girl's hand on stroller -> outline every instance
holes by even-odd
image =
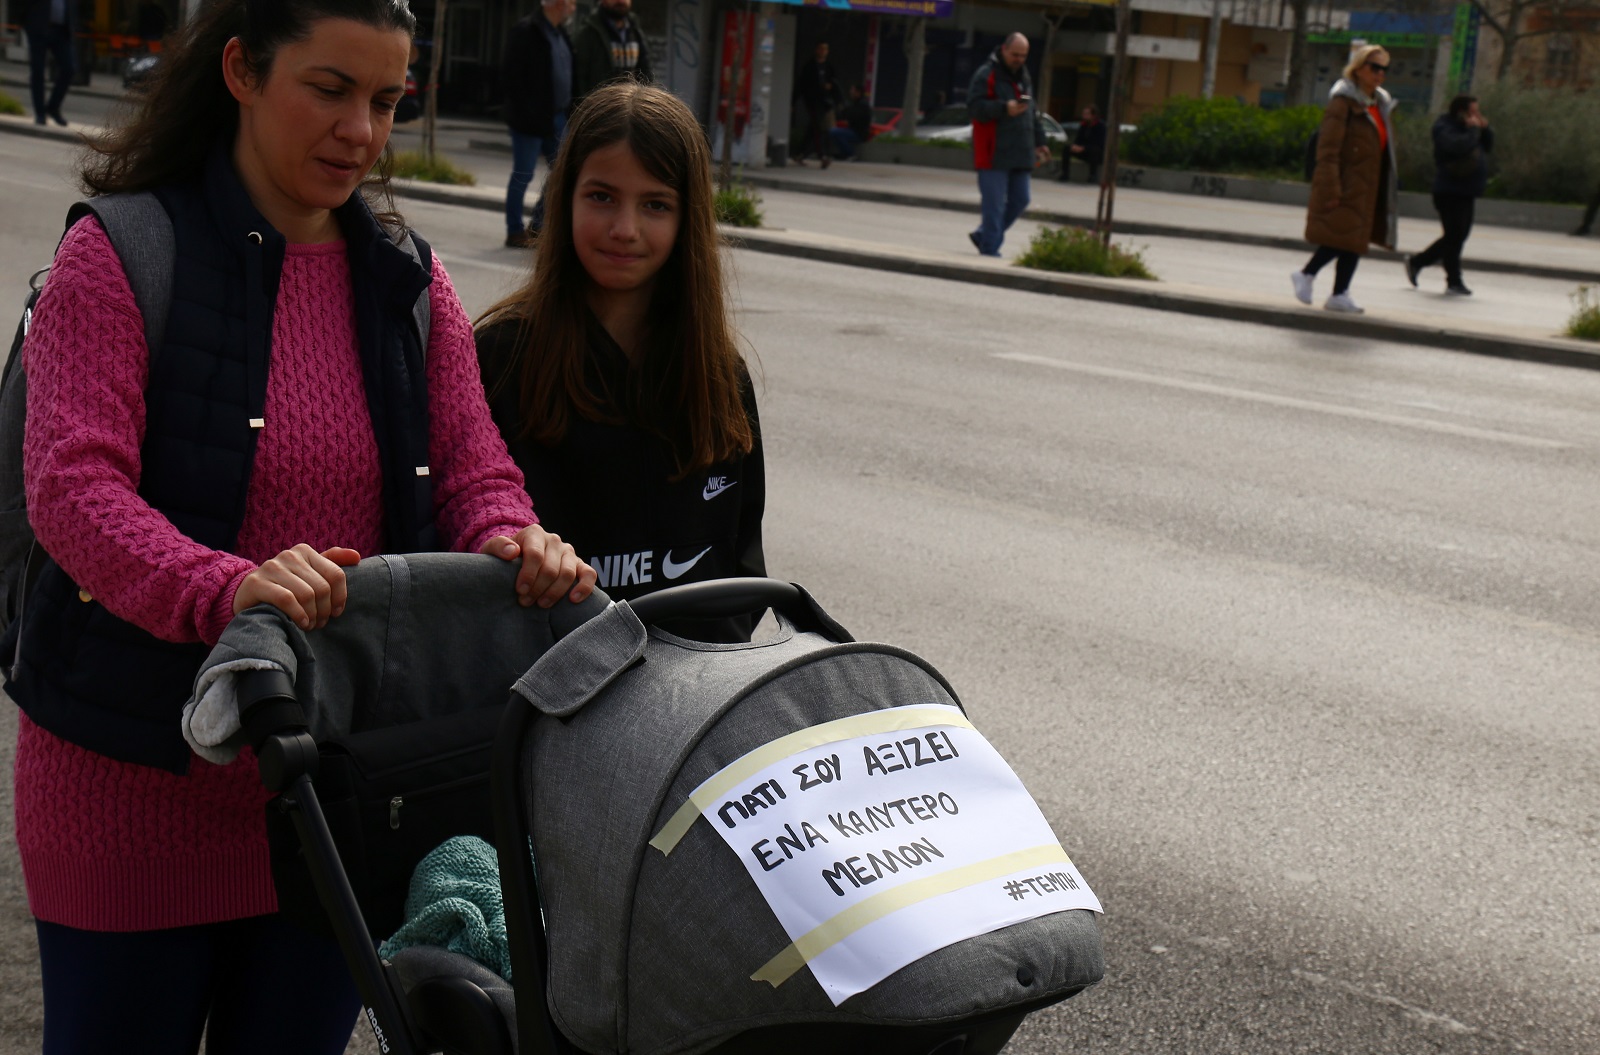
[[[356,565],[362,559],[356,550],[336,546],[320,553],[303,543],[284,551],[261,565],[242,580],[234,596],[233,611],[237,614],[257,604],[270,604],[288,615],[303,630],[318,629],[343,612],[348,598],[346,578],[342,568]]]
[[[500,535],[485,542],[481,552],[510,560],[521,558],[522,566],[516,580],[516,590],[520,604],[527,606],[537,604],[545,609],[551,607],[564,597],[575,603],[587,599],[596,581],[596,571],[579,559],[573,547],[536,524],[525,528],[513,539]]]

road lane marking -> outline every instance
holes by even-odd
[[[1574,444],[1549,439],[1352,407],[1250,390],[1113,368],[1095,366],[1024,353],[994,353],[995,358],[1113,379],[1154,385],[1167,388],[1387,424],[1456,436],[1505,443],[1543,450],[1561,450],[1574,448]]]

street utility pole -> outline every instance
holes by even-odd
[[[1123,118],[1127,79],[1127,47],[1132,15],[1131,0],[1117,0],[1117,26],[1112,87],[1106,122],[1107,132],[1096,218],[1096,231],[1104,244],[1109,247],[1111,237],[1120,140],[1120,129]]]
[[[1307,41],[1310,0],[1289,0],[1293,21],[1289,59],[1289,68],[1285,92],[1285,105],[1290,107],[1306,104],[1310,80],[1308,39]]]
[[[1213,0],[1213,8],[1208,29],[1201,95],[1203,99],[1210,99],[1214,96],[1223,13],[1223,0]]]

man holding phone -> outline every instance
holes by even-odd
[[[1050,158],[1044,128],[1032,99],[1032,81],[1026,66],[1030,43],[1024,33],[1012,32],[976,71],[968,89],[967,103],[973,124],[972,144],[981,202],[981,224],[968,236],[980,254],[998,258],[1005,232],[1025,210],[1029,202],[1032,169]]]

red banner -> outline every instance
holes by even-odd
[[[727,100],[736,95],[733,136],[735,140],[742,138],[751,110],[752,69],[755,57],[754,41],[756,16],[732,12],[724,14],[723,38],[716,119],[718,127],[725,127]],[[734,58],[737,53],[739,70],[737,94],[733,90]]]

